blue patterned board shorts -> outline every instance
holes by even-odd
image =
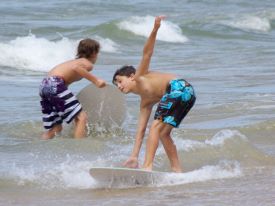
[[[174,127],[178,127],[183,118],[184,118],[193,106],[196,100],[196,98],[195,93],[193,88],[188,82],[183,79],[176,79],[170,81],[165,94],[164,95],[161,99],[159,103],[155,114],[154,119],[158,119],[165,123],[172,125]]]
[[[41,96],[41,102],[40,100],[43,116],[43,125],[45,129],[51,129],[54,125],[61,124],[64,120],[69,123],[77,116],[82,109],[81,105],[77,99],[67,87],[63,79],[59,77],[55,76],[50,76],[52,77],[47,77],[42,80],[39,90],[40,98]]]

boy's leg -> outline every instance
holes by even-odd
[[[56,133],[60,133],[62,130],[62,125],[60,124],[56,124],[58,125],[55,125],[50,129],[47,131],[43,133],[42,138],[43,139],[45,140],[53,138],[56,134]]]
[[[147,141],[146,146],[145,161],[144,159],[143,169],[152,171],[153,166],[153,162],[158,145],[159,144],[160,132],[165,125],[164,123],[163,123],[159,120],[154,120],[150,129],[149,135]]]
[[[172,126],[168,125],[162,129],[160,136],[161,134],[161,141],[168,157],[170,162],[171,167],[174,172],[182,172],[180,164],[178,157],[176,146],[173,141],[170,135],[173,128]]]
[[[86,136],[87,134],[86,125],[88,121],[87,115],[86,112],[82,111],[75,117],[75,124],[74,137],[77,138],[82,138]]]

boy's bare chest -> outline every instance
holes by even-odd
[[[142,93],[140,95],[143,100],[149,103],[155,103],[159,101],[163,95],[163,88],[162,90],[159,86],[157,87],[151,84],[144,84],[142,89]]]

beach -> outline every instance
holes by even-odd
[[[225,205],[270,206],[275,204],[275,18],[275,2],[270,0],[232,1],[177,1],[157,0],[147,1],[140,0],[128,1],[38,0],[14,1],[2,0],[0,7],[0,145],[0,205],[6,206],[15,205],[177,205]],[[122,125],[114,125],[111,129],[93,128],[86,139],[72,139],[71,125],[66,125],[63,133],[56,138],[46,141],[40,138],[43,131],[41,116],[39,89],[40,82],[49,70],[61,62],[75,58],[76,50],[79,41],[84,38],[96,39],[101,45],[101,51],[92,73],[112,84],[113,73],[124,64],[138,66],[142,54],[143,46],[152,28],[155,15],[166,15],[158,34],[155,48],[150,67],[152,71],[173,73],[191,83],[195,90],[197,98],[195,105],[178,128],[173,130],[172,137],[177,147],[184,173],[180,174],[171,173],[170,165],[162,145],[158,148],[154,164],[154,171],[170,172],[166,177],[147,186],[133,186],[123,182],[117,186],[104,187],[89,175],[89,168],[94,167],[119,167],[130,156],[133,147],[139,112],[139,97],[133,94],[126,95],[126,116]],[[86,80],[82,80],[71,85],[70,89],[76,94],[90,83]],[[139,156],[140,165],[144,158],[146,140],[149,127]]]

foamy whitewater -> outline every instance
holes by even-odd
[[[0,90],[0,205],[48,205],[196,205],[232,205],[267,206],[275,204],[275,105],[275,3],[269,0],[259,1],[160,1],[96,1],[64,0],[41,1],[27,0],[23,2],[2,0],[0,6]],[[132,94],[126,96],[126,116],[122,125],[112,124],[111,128],[103,124],[89,125],[89,136],[82,140],[72,139],[72,125],[64,125],[64,132],[50,141],[41,141],[40,136],[43,131],[38,91],[39,84],[48,71],[59,63],[75,58],[78,42],[84,38],[93,38],[101,43],[101,51],[92,73],[106,80],[110,85],[114,71],[122,65],[138,65],[141,58],[143,46],[153,26],[155,15],[166,15],[158,34],[155,49],[150,67],[154,71],[174,73],[190,82],[195,88],[197,99],[195,106],[183,121],[180,128],[173,130],[172,135],[184,173],[171,173],[170,165],[163,146],[159,145],[154,164],[154,170],[164,172],[162,177],[145,186],[121,180],[117,180],[107,185],[92,178],[89,173],[90,167],[120,167],[132,152],[139,113],[139,97]],[[76,94],[89,83],[86,79],[72,84],[69,88]],[[141,166],[144,158],[147,132],[140,153],[139,162]],[[109,96],[113,98],[112,109],[116,110],[117,96]]]
[[[38,71],[48,71],[48,70],[61,62],[75,58],[76,47],[77,47],[79,40],[71,40],[65,37],[59,37],[62,39],[55,41],[51,41],[44,38],[39,38],[31,33],[27,36],[19,37],[7,43],[0,43],[0,52],[4,54],[0,58],[0,64],[7,67],[12,67],[29,70]],[[105,39],[99,36],[93,37],[100,42],[101,46],[102,52],[108,52],[112,53],[117,52],[116,46],[118,47],[115,42],[107,38]],[[34,54],[33,56],[34,51],[39,51]]]

